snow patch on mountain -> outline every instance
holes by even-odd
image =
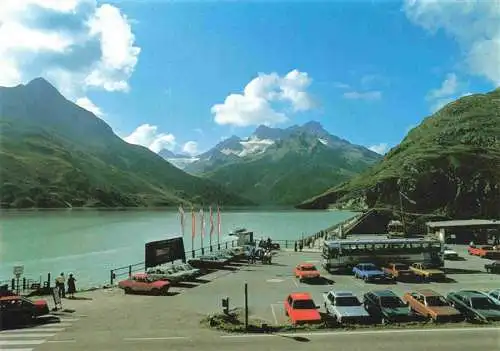
[[[239,154],[240,157],[244,157],[250,155],[258,154],[262,153],[266,151],[268,147],[274,144],[274,141],[270,139],[259,139],[255,137],[250,137],[245,141],[241,141],[240,143],[243,147],[243,149]]]
[[[328,141],[324,139],[320,138],[317,140],[320,142],[324,145],[328,145]]]

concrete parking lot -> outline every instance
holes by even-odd
[[[244,302],[244,283],[248,284],[250,316],[266,321],[270,324],[280,324],[286,322],[282,302],[290,292],[306,291],[311,293],[317,304],[322,306],[322,293],[333,289],[354,291],[359,297],[368,290],[388,288],[400,295],[407,291],[422,288],[431,288],[443,294],[458,289],[471,289],[488,290],[500,287],[500,276],[484,273],[484,265],[488,260],[468,256],[464,247],[453,247],[463,256],[463,261],[446,261],[445,269],[449,278],[449,282],[410,284],[405,283],[387,284],[367,284],[348,275],[331,275],[321,270],[326,278],[322,284],[299,283],[293,276],[293,269],[296,264],[303,262],[315,263],[320,269],[320,252],[301,253],[282,251],[275,257],[272,265],[241,263],[225,270],[219,270],[202,277],[196,282],[172,288],[170,296],[125,295],[121,289],[115,288],[79,293],[80,300],[63,300],[64,307],[76,310],[63,324],[56,324],[22,332],[4,333],[0,335],[0,345],[15,345],[26,350],[144,350],[161,349],[167,346],[171,349],[190,349],[204,345],[203,349],[231,349],[243,347],[243,341],[254,343],[252,336],[228,336],[221,332],[210,330],[200,324],[200,320],[208,314],[222,311],[221,298],[230,297],[230,307],[242,307]],[[488,333],[475,331],[471,324],[470,335],[477,335],[485,345],[484,350],[495,349],[500,343],[500,329],[493,327]],[[328,334],[308,334],[307,338],[318,340],[317,345],[326,345],[324,340],[331,336],[342,341],[350,335],[359,340],[369,340],[362,331],[344,335],[335,330]],[[288,348],[290,340],[285,338],[275,339],[269,345],[265,340],[265,336],[255,336],[255,341],[265,349]],[[458,328],[451,328],[443,338],[451,342],[462,335],[468,327],[462,325]],[[380,340],[388,340],[387,349],[397,349],[397,342],[386,336]],[[346,348],[354,350],[354,344],[345,339]],[[43,332],[51,335],[42,339]],[[381,329],[375,333],[390,332]],[[431,344],[423,349],[433,349]]]

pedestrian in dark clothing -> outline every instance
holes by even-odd
[[[65,298],[66,297],[65,290],[65,280],[64,273],[61,273],[59,277],[56,278],[56,287],[57,287],[59,291],[59,296],[60,294],[61,298]]]
[[[270,251],[271,250],[271,246],[272,242],[270,237],[268,237],[267,242],[267,247]]]
[[[68,291],[69,297],[73,299],[74,298],[74,294],[76,291],[76,283],[75,285],[76,280],[73,276],[73,274],[70,274],[68,280]]]
[[[303,248],[303,241],[300,241],[299,248],[300,252],[302,252]]]
[[[294,251],[297,252],[298,247],[297,249],[298,244],[297,246],[297,241],[295,241],[294,246]]]

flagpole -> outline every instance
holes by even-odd
[[[210,211],[210,232],[209,236],[210,250],[212,253],[212,242],[213,224],[213,216],[212,207],[211,205],[209,209]]]
[[[218,250],[220,250],[220,239],[221,225],[220,208],[221,207],[217,206],[217,211],[218,229],[217,242],[218,246]]]
[[[203,242],[204,220],[203,216],[204,218],[203,208],[200,208],[200,246],[201,244],[200,248],[203,256],[204,253]]]
[[[195,216],[194,207],[191,208],[192,216],[192,243],[191,247],[192,251],[192,256],[194,259],[195,255],[194,240],[195,239],[196,229]]]

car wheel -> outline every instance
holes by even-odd
[[[124,293],[127,294],[131,294],[132,292],[131,288],[127,287],[125,288],[124,289]]]
[[[156,289],[152,289],[152,291],[151,291],[153,295],[160,295],[161,293],[160,289],[154,288]]]
[[[285,316],[288,317],[289,316],[288,311],[285,310]]]
[[[364,277],[363,278],[364,282],[368,282],[368,277],[366,276]]]
[[[164,287],[160,289],[160,294],[163,295],[167,295],[168,293],[168,287]]]

